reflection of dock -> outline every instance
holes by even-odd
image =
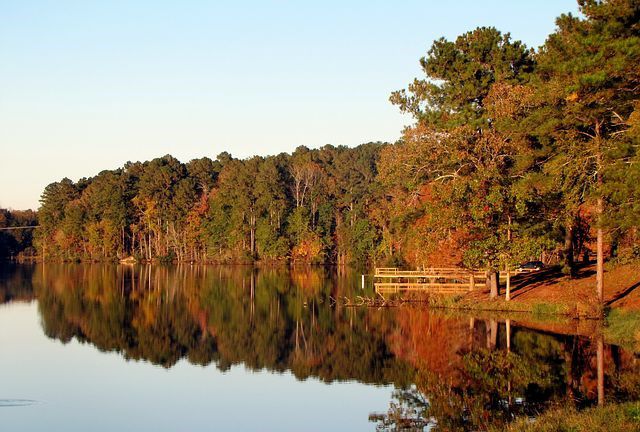
[[[475,289],[476,284],[483,283],[486,279],[486,273],[483,271],[471,270],[460,268],[426,268],[414,271],[400,270],[397,268],[386,267],[384,268],[376,268],[373,278],[375,291],[379,294],[389,294],[405,292],[421,292],[426,293],[449,294],[464,293]]]

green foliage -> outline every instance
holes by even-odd
[[[557,19],[557,28],[538,52],[529,51],[520,43],[492,28],[478,28],[451,41],[438,39],[421,62],[425,77],[391,95],[391,101],[415,118],[415,123],[405,131],[403,142],[382,152],[381,181],[393,192],[398,205],[408,205],[416,218],[404,223],[403,230],[410,232],[412,224],[419,222],[429,229],[425,249],[449,240],[456,233],[466,266],[494,269],[547,255],[563,255],[568,265],[573,265],[573,255],[587,247],[589,229],[584,230],[585,221],[610,227],[618,237],[624,233],[637,243],[640,190],[638,178],[639,119],[638,108],[640,46],[639,5],[634,0],[580,1],[582,16],[563,15]],[[603,210],[596,206],[597,197],[606,201]]]
[[[355,262],[365,263],[368,261],[375,250],[377,242],[377,234],[374,228],[368,220],[364,219],[359,219],[355,224],[351,232],[351,254]]]
[[[169,155],[142,163],[127,163],[124,168],[100,173],[95,177],[74,183],[67,179],[48,185],[42,196],[39,222],[43,225],[38,235],[38,248],[49,258],[69,260],[108,260],[132,255],[150,261],[244,262],[254,260],[294,260],[317,263],[332,261],[341,254],[353,261],[367,262],[374,259],[378,236],[378,227],[370,221],[367,212],[376,176],[376,162],[382,144],[370,143],[354,148],[326,146],[315,151],[302,147],[292,154],[239,160],[224,152],[214,161],[208,158],[196,159],[184,164]]]
[[[469,125],[475,128],[488,126],[484,111],[485,100],[495,82],[519,83],[524,81],[533,68],[533,62],[530,51],[519,41],[512,41],[509,34],[502,34],[494,28],[481,27],[461,35],[454,42],[442,38],[434,42],[427,55],[419,61],[427,78],[414,81],[407,90],[392,93],[391,101],[400,106],[401,110],[412,114],[417,120],[446,129],[451,129],[461,125]]]
[[[276,259],[286,257],[289,252],[289,245],[286,237],[279,235],[279,232],[276,226],[272,225],[265,219],[261,219],[258,223],[256,231],[256,235],[257,249],[259,256]]]

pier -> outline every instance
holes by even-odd
[[[392,267],[375,268],[373,279],[375,292],[381,295],[408,292],[416,292],[446,294],[460,294],[475,290],[476,284],[484,284],[486,279],[486,272],[453,267],[447,268],[424,268],[420,270],[402,270]]]

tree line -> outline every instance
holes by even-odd
[[[208,262],[270,260],[321,263],[375,262],[389,264],[433,264],[445,260],[496,271],[526,259],[562,260],[568,273],[575,268],[574,260],[596,248],[600,275],[605,247],[611,255],[640,256],[638,233],[640,222],[640,100],[640,3],[636,0],[579,0],[580,15],[565,14],[556,19],[556,28],[541,48],[534,50],[494,28],[480,27],[451,40],[437,39],[420,62],[425,75],[390,96],[391,102],[415,119],[396,144],[368,143],[354,148],[327,146],[318,149],[298,148],[293,153],[239,160],[224,152],[214,160],[204,158],[182,163],[169,155],[143,163],[136,162],[74,183],[67,179],[47,186],[41,200],[37,246],[43,256],[67,259],[103,259],[133,255],[140,258]]]
[[[224,152],[214,160],[204,157],[184,164],[169,155],[146,162],[127,163],[123,168],[102,172],[94,177],[73,182],[67,179],[48,185],[43,193],[38,214],[41,226],[37,239],[38,249],[49,258],[100,260],[131,255],[146,260],[235,262],[289,260],[312,263],[366,261],[375,257],[378,234],[370,215],[375,212],[373,197],[377,195],[376,166],[383,143],[370,143],[353,148],[328,146],[313,150],[300,146],[293,154],[237,159]]]
[[[30,257],[36,255],[36,251],[33,246],[33,229],[24,229],[24,227],[37,226],[37,215],[35,211],[31,210],[13,210],[0,208],[0,259],[11,259],[26,256]]]

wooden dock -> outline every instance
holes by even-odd
[[[482,271],[459,268],[424,268],[420,270],[402,270],[390,267],[376,268],[373,277],[375,292],[381,295],[408,292],[414,292],[444,294],[460,294],[475,290],[476,284],[484,284],[486,279],[486,273]]]

